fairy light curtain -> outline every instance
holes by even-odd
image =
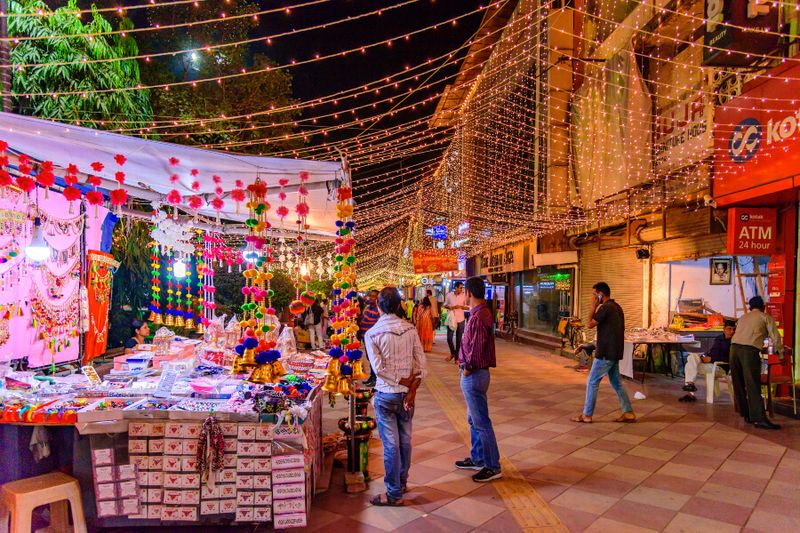
[[[70,214],[70,203],[59,193],[51,190],[45,199],[44,190],[38,188],[27,201],[24,194],[7,189],[0,196],[0,296],[0,361],[27,358],[29,367],[34,368],[80,359],[80,334],[85,326],[82,322],[80,281],[83,247],[99,248],[102,238],[102,227],[108,210],[99,206],[96,218],[91,210],[75,206]],[[31,265],[25,259],[24,248],[30,242],[33,223],[29,216],[34,214],[37,195],[39,210],[46,240],[53,251],[51,259],[38,266]]]

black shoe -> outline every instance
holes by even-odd
[[[475,470],[482,470],[484,467],[473,462],[470,457],[463,460],[455,462],[455,466],[460,469]]]
[[[779,424],[775,424],[768,420],[759,421],[753,422],[754,427],[761,429],[774,430],[782,429]]]
[[[502,477],[502,472],[498,470],[494,470],[484,467],[476,474],[472,476],[473,481],[478,482],[488,482]]]
[[[690,403],[695,402],[697,401],[695,396],[691,394],[687,394],[679,398],[679,402],[683,402]]]
[[[696,392],[697,390],[696,386],[692,383],[686,383],[682,388],[682,390],[689,392]]]

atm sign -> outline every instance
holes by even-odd
[[[727,252],[732,255],[772,255],[775,251],[777,239],[777,210],[772,208],[756,208],[736,207],[728,210]]]

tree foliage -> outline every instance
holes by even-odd
[[[148,92],[143,90],[118,90],[140,84],[139,66],[136,60],[128,60],[94,63],[83,61],[121,58],[138,54],[138,46],[132,37],[119,34],[77,37],[82,34],[100,34],[113,31],[113,25],[92,7],[91,20],[85,22],[74,13],[78,8],[76,0],[69,0],[65,6],[52,10],[41,0],[15,0],[9,3],[11,12],[18,15],[44,13],[49,16],[17,16],[9,18],[9,36],[48,37],[43,39],[21,40],[11,48],[11,65],[37,65],[13,69],[12,90],[17,94],[40,93],[40,96],[22,96],[15,99],[14,104],[18,112],[39,117],[78,122],[82,125],[107,128],[122,126],[142,126],[153,117]],[[92,91],[93,90],[112,90],[111,92],[50,96],[54,92]],[[134,27],[128,18],[120,18],[118,29],[124,30]],[[124,119],[135,123],[122,123]],[[79,62],[67,65],[59,63]]]
[[[151,95],[156,116],[171,116],[183,120],[244,116],[271,108],[280,109],[292,104],[292,75],[283,69],[225,79],[227,75],[265,69],[274,65],[264,54],[256,52],[254,45],[232,46],[200,51],[190,50],[213,44],[236,42],[247,39],[259,22],[251,16],[158,32],[158,39],[141,40],[141,44],[147,53],[182,50],[187,51],[155,58],[143,67],[143,77],[149,85],[165,85],[169,83],[218,78],[219,83],[209,82],[155,89]],[[275,113],[231,120],[224,120],[181,127],[181,131],[191,134],[172,137],[165,136],[164,140],[186,144],[217,145],[236,143],[233,150],[259,154],[297,147],[303,144],[296,140],[266,140],[280,139],[296,130],[292,122],[299,113],[295,111],[280,111]],[[220,15],[220,2],[206,2],[198,5],[174,6],[168,14],[159,13],[158,22],[163,25],[217,19]],[[260,7],[250,0],[231,0],[223,5],[227,17],[257,12]]]

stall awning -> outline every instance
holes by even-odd
[[[216,186],[212,176],[220,176],[225,202],[222,218],[239,221],[244,220],[246,210],[242,204],[238,214],[236,204],[229,196],[238,179],[249,185],[258,177],[269,186],[268,200],[274,208],[281,204],[279,179],[288,178],[286,206],[291,210],[284,223],[288,229],[295,228],[294,208],[297,203],[301,171],[309,174],[307,185],[310,211],[308,221],[311,231],[320,235],[332,236],[335,230],[335,189],[344,176],[344,165],[340,162],[301,160],[232,154],[134,137],[7,113],[0,113],[0,139],[7,142],[11,150],[26,154],[38,161],[52,161],[57,169],[66,169],[69,164],[75,164],[82,173],[96,175],[103,179],[103,188],[116,189],[114,173],[121,169],[126,173],[125,187],[131,196],[149,200],[163,199],[174,187],[184,196],[198,194],[210,201]],[[122,169],[113,160],[116,154],[123,154],[128,159]],[[100,161],[105,167],[100,173],[92,170],[91,163]],[[216,212],[208,205],[198,212],[213,217]],[[169,177],[178,174],[178,184],[172,184]],[[193,180],[201,185],[195,192],[191,187]],[[196,178],[191,175],[192,168],[200,171]],[[179,161],[177,165],[169,164],[172,157]],[[280,225],[277,217],[273,222]]]

